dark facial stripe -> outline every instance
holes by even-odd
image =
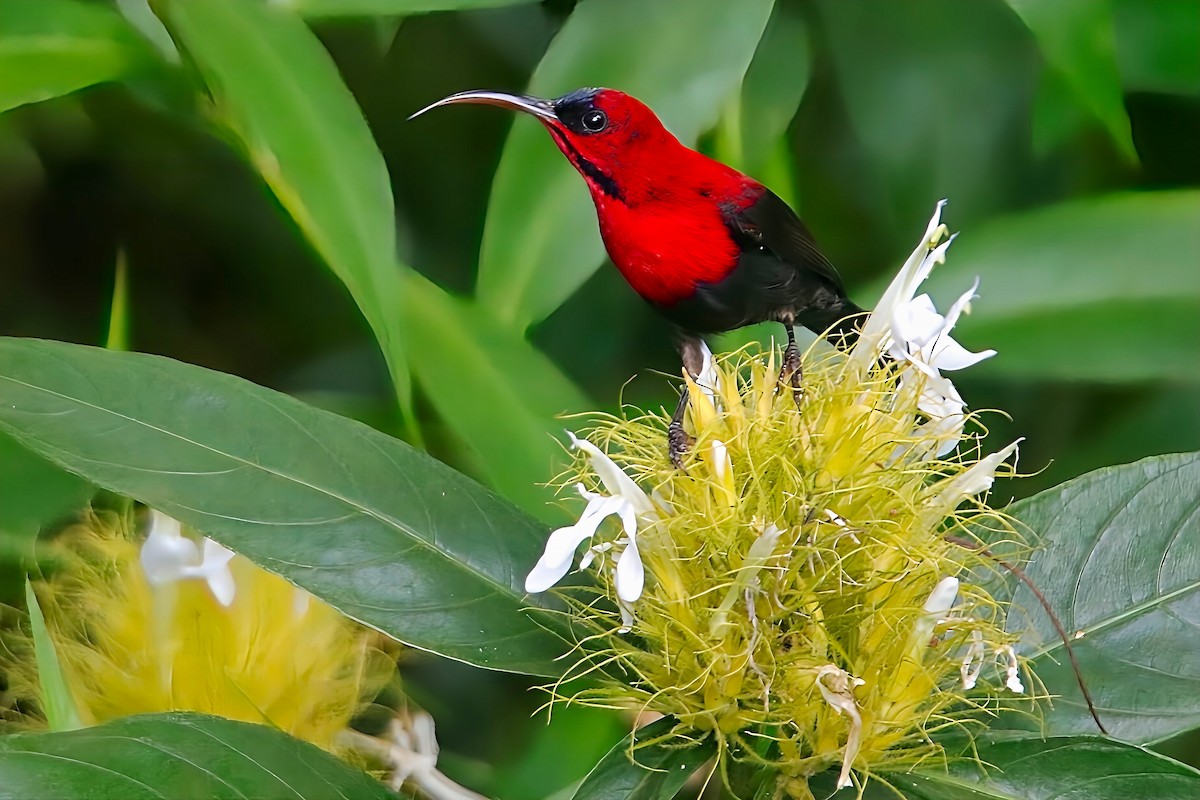
[[[617,182],[593,163],[586,159],[566,136],[552,126],[547,126],[555,139],[571,161],[584,175],[598,186],[605,195],[624,203],[624,197]]]

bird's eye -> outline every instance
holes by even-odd
[[[583,127],[588,131],[594,133],[604,130],[608,124],[608,120],[606,114],[602,111],[594,109],[585,113],[582,118]]]

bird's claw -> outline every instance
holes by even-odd
[[[689,451],[693,442],[693,438],[687,434],[683,427],[682,422],[672,421],[668,427],[668,452],[670,460],[674,467],[680,470],[684,470],[682,459],[683,454]]]
[[[801,360],[798,350],[790,344],[784,354],[783,364],[779,374],[779,383],[791,387],[794,400],[799,408],[801,404],[803,395],[802,380],[802,367]]]

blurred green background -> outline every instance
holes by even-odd
[[[392,355],[412,368],[412,415],[406,423],[372,324],[263,177],[236,106],[236,83],[255,72],[202,76],[172,45],[143,2],[91,3],[146,39],[107,82],[38,104],[20,92],[24,77],[52,67],[26,52],[1,49],[0,170],[0,333],[103,345],[109,338],[114,292],[126,302],[115,327],[128,346],[243,376],[404,437],[551,521],[566,518],[543,487],[561,465],[563,413],[672,405],[677,362],[669,332],[603,259],[585,188],[536,122],[490,108],[451,108],[408,122],[408,114],[447,94],[472,87],[560,94],[583,85],[611,85],[646,99],[678,135],[760,178],[797,207],[861,304],[868,307],[917,241],[937,199],[950,198],[944,219],[961,235],[928,288],[941,307],[981,276],[980,299],[957,330],[968,348],[996,347],[1000,354],[955,380],[971,408],[1004,410],[988,419],[994,449],[1022,435],[1021,468],[1036,475],[997,486],[998,499],[1023,497],[1098,467],[1200,447],[1200,5],[1196,0],[785,0],[730,3],[677,0],[548,0],[543,3],[292,0],[278,14],[304,13],[364,115],[390,175],[402,293],[381,304],[403,318]],[[526,681],[413,655],[404,667],[409,691],[439,719],[447,772],[502,798],[539,798],[579,777],[622,732],[622,720],[596,712],[560,711],[550,729],[530,716],[543,700]],[[0,439],[0,598],[15,605],[28,542],[86,500],[89,489]],[[35,0],[0,0],[0,41],[38,14],[51,31],[58,21]],[[314,108],[322,101],[301,67],[280,72]],[[337,169],[357,155],[334,148],[315,154]],[[1185,741],[1169,751],[1200,763]],[[731,334],[727,346],[759,334]]]

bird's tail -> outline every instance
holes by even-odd
[[[806,326],[812,330],[822,332],[825,338],[840,349],[849,350],[857,341],[868,312],[847,299],[842,305],[824,311],[814,319],[815,324]]]

